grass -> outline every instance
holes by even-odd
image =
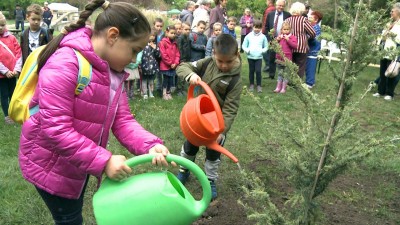
[[[0,152],[1,157],[0,168],[0,224],[52,224],[52,219],[43,202],[32,185],[24,180],[21,175],[18,164],[18,151],[20,127],[7,125],[1,119],[0,124],[0,135],[1,139]],[[336,198],[343,199],[349,204],[363,205],[366,211],[389,221],[398,221],[399,215],[386,208],[388,203],[399,197],[395,190],[398,189],[398,175],[400,171],[400,160],[395,148],[372,155],[359,166],[352,167],[345,175],[365,180],[369,180],[373,174],[388,175],[386,185],[380,185],[371,192],[366,192],[359,188],[351,187],[347,190],[329,189],[320,201],[326,204],[334,204]],[[267,129],[262,120],[267,120],[251,97],[244,92],[237,118],[229,134],[225,147],[238,157],[242,167],[255,171],[260,175],[269,174],[264,182],[274,182],[283,178],[274,176],[274,170],[281,170],[280,165],[273,169],[265,167],[251,167],[254,160],[274,159],[274,152],[279,151],[279,141],[273,139],[262,132]],[[184,97],[174,96],[174,101],[164,101],[158,98],[145,101],[137,96],[131,103],[131,108],[137,119],[145,128],[164,139],[166,145],[173,154],[178,154],[184,139],[179,127],[179,114],[186,101]],[[399,126],[399,117],[397,113],[400,105],[397,95],[394,101],[389,102],[382,99],[375,99],[369,93],[360,105],[360,110],[354,115],[361,124],[362,129],[359,135],[364,135],[370,132],[375,132],[382,136],[398,134]],[[268,79],[263,79],[263,93],[258,95],[264,104],[272,104],[281,109],[290,113],[291,120],[301,116],[302,106],[296,98],[289,87],[288,94],[280,95],[272,93],[276,81]],[[335,98],[335,88],[332,77],[327,70],[327,62],[323,62],[320,72],[317,76],[317,84],[313,91],[326,100],[326,104],[334,104]],[[225,157],[220,169],[221,178],[220,191],[221,196],[233,194],[240,191],[235,182],[238,168]],[[378,68],[367,68],[361,75],[355,84],[353,98],[360,98],[371,80],[375,79],[378,73]],[[91,204],[91,200],[96,188],[96,180],[92,177],[89,183],[85,197],[84,214],[86,224],[95,224]],[[109,149],[115,154],[123,154],[130,158],[131,156],[112,136]],[[248,85],[248,72],[247,61],[244,60],[242,77],[244,85]],[[379,203],[385,206],[378,209],[368,208],[364,206]],[[270,190],[275,194],[284,194],[277,190]],[[204,151],[201,151],[198,158],[204,158]],[[147,170],[147,167],[139,167],[139,171]],[[347,140],[350,146],[353,140]],[[173,167],[172,171],[176,173],[177,169]]]

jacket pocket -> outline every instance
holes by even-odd
[[[219,94],[223,96],[224,95],[226,94],[227,89],[229,85],[230,79],[221,79],[216,86],[216,90]]]

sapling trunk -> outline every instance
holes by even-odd
[[[343,109],[342,101],[341,101],[344,94],[346,82],[346,77],[348,70],[352,63],[352,58],[353,46],[357,30],[358,20],[360,12],[360,8],[363,1],[359,0],[359,5],[357,10],[351,35],[351,37],[346,58],[345,67],[343,71],[341,76],[340,85],[337,96],[336,101],[336,105],[337,111],[333,114],[328,132],[326,138],[322,154],[321,155],[319,164],[316,173],[313,186],[310,192],[309,200],[311,201],[313,199],[315,191],[318,181],[320,173],[324,165],[325,160],[327,155],[329,146],[337,124],[338,120]]]

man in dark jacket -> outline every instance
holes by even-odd
[[[21,30],[24,31],[24,24],[26,16],[25,12],[18,3],[16,6],[16,9],[14,10],[15,24],[15,28],[18,29],[21,24]]]
[[[268,14],[266,20],[264,32],[269,42],[270,42],[276,37],[279,35],[281,26],[282,26],[283,21],[291,16],[289,12],[285,11],[284,10],[286,2],[285,0],[277,0],[276,3],[276,9]],[[269,70],[269,78],[274,79],[276,70],[276,65],[275,61],[276,57],[276,52],[272,51],[270,51]],[[274,32],[272,36],[268,33],[272,30],[270,29],[274,29]]]
[[[195,2],[191,1],[187,1],[185,9],[183,9],[180,15],[180,20],[182,23],[186,23],[186,22],[190,24],[191,27],[193,20],[193,12],[195,9]]]

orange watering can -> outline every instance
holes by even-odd
[[[194,91],[195,85],[190,85],[188,92],[187,102],[183,108],[180,117],[180,124],[182,132],[189,142],[197,146],[204,146],[217,151],[227,156],[237,164],[238,159],[226,149],[217,143],[216,140],[220,134],[224,131],[224,121],[221,109],[213,92],[209,86],[201,80],[199,85],[205,90],[206,94],[202,94],[194,98]]]
[[[203,195],[200,200],[195,200],[182,183],[177,179],[175,175],[167,171],[160,171],[144,173],[132,176],[122,181],[116,181],[106,178],[93,198],[93,206],[95,218],[98,225],[164,225],[168,224],[179,225],[189,225],[202,215],[207,208],[211,200],[211,189],[209,181],[203,170],[193,162],[180,156],[170,154],[165,158],[169,162],[173,161],[189,169],[197,178],[202,188]],[[155,155],[147,154],[131,158],[125,162],[130,168],[140,164],[151,162]]]

